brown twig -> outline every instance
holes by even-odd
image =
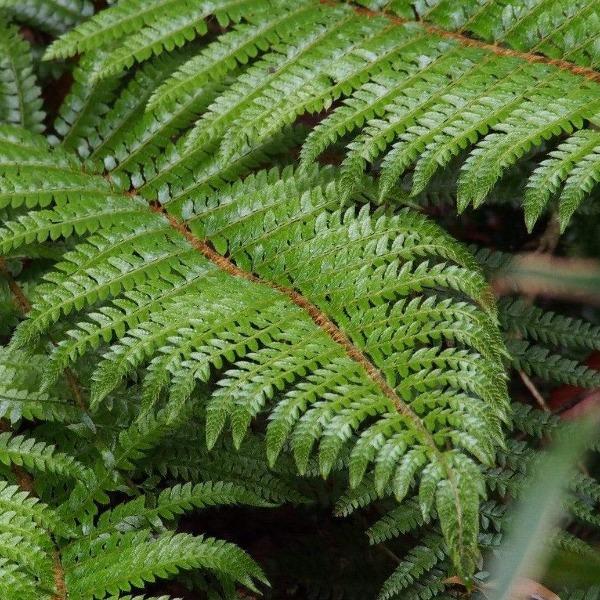
[[[522,381],[536,401],[542,410],[546,412],[551,412],[544,398],[528,375],[522,370],[519,370],[519,375]]]
[[[65,378],[74,399],[77,405],[82,411],[82,412],[87,413],[87,405],[84,399],[82,391],[78,381],[74,373],[70,368],[66,368],[64,374],[65,372]]]

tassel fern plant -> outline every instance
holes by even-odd
[[[2,344],[0,355],[0,585],[2,599],[102,599],[231,598],[267,590],[268,573],[239,544],[198,531],[189,521],[217,506],[247,505],[254,515],[288,504],[306,508],[325,502],[343,516],[358,510],[379,518],[366,531],[374,545],[399,558],[388,580],[371,582],[373,598],[447,598],[482,582],[483,559],[500,541],[507,508],[559,419],[523,404],[518,382],[598,388],[600,375],[581,361],[600,346],[599,327],[516,298],[496,300],[489,282],[512,255],[468,246],[434,220],[437,208],[477,221],[481,204],[521,213],[529,233],[546,220],[573,238],[581,214],[593,214],[600,172],[600,75],[597,70],[600,13],[594,0],[412,1],[224,0],[119,0],[108,4],[83,0],[0,0],[0,304]],[[567,506],[569,518],[597,536],[599,488],[591,473],[575,475]],[[596,551],[575,526],[556,531],[553,544],[598,560]],[[174,588],[154,581],[175,578]]]

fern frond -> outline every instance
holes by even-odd
[[[397,37],[388,29],[385,19],[366,21],[355,17],[350,19],[341,12],[329,26],[318,38],[320,43],[308,48],[287,68],[279,74],[273,84],[266,86],[254,98],[252,104],[239,112],[233,123],[233,130],[221,144],[222,153],[228,157],[233,155],[237,149],[246,143],[254,145],[269,138],[304,113],[316,113],[326,110],[341,96],[347,94],[368,79],[370,75],[388,67],[397,52]]]
[[[106,114],[102,104],[94,103],[97,108],[94,111],[95,130],[84,138],[88,146],[85,156],[89,155],[91,159],[109,160],[115,165],[116,159],[110,155],[124,143],[131,129],[144,119],[143,114],[146,104],[151,94],[162,81],[177,68],[188,55],[187,49],[162,55],[156,59],[148,62],[141,67],[119,93]],[[115,78],[96,81],[93,87],[100,90],[110,84]],[[185,105],[185,98],[183,98],[176,105]],[[186,98],[195,97],[192,90]],[[171,114],[171,111],[163,111],[164,114]]]
[[[557,531],[554,535],[552,541],[555,546],[574,555],[583,557],[592,564],[598,564],[600,560],[600,556],[595,548],[581,539],[565,531]]]
[[[51,556],[44,550],[31,543],[26,539],[3,531],[0,535],[0,556],[6,558],[15,563],[19,564],[19,570],[34,577],[38,581],[44,583],[39,587],[48,591],[52,591],[51,583],[53,579],[53,565]]]
[[[146,60],[152,56],[161,54],[164,49],[170,51],[185,44],[198,36],[204,35],[208,32],[207,17],[215,15],[219,23],[223,28],[231,22],[238,22],[242,16],[252,19],[254,10],[264,4],[255,0],[219,0],[215,3],[205,3],[199,6],[194,3],[187,3],[179,9],[172,9],[167,13],[149,23],[142,29],[127,38],[122,46],[110,56],[104,65],[99,77],[115,75],[123,69],[131,66],[135,61],[140,62]]]
[[[600,586],[592,586],[587,589],[583,590],[577,590],[567,589],[562,592],[561,595],[566,600],[598,600],[600,597]]]
[[[24,505],[28,503],[22,491],[19,496],[12,496],[16,503],[11,507],[5,502],[0,520],[0,571],[1,575],[0,590],[5,592],[5,598],[49,598],[54,591],[53,560],[52,556],[53,542],[48,532],[35,517],[40,513],[27,511]],[[3,493],[6,501],[6,489]],[[41,508],[38,504],[37,509]]]
[[[600,383],[600,373],[581,364],[574,360],[553,353],[546,348],[523,341],[512,340],[507,343],[515,368],[525,371],[529,375],[537,375],[548,381],[573,385],[588,388],[598,387]]]
[[[95,465],[93,476],[77,483],[64,503],[58,509],[61,516],[65,521],[72,522],[90,523],[98,511],[98,505],[107,504],[110,500],[108,492],[124,488],[128,489],[126,482],[127,473],[133,471],[137,463],[172,430],[176,428],[177,423],[173,417],[169,422],[162,411],[156,414],[141,416],[119,432],[112,448],[105,451],[105,457]],[[186,413],[182,410],[179,417]]]
[[[597,93],[592,84],[588,86],[578,86],[577,93],[565,94],[549,107],[547,94],[541,94],[528,100],[519,108],[512,112],[502,124],[495,128],[501,132],[490,134],[479,143],[465,162],[458,184],[458,205],[461,210],[471,203],[476,207],[481,203],[502,174],[504,170],[512,165],[533,147],[553,137],[559,132],[571,133],[582,126],[584,119],[593,118],[600,106]],[[552,81],[552,85],[559,89],[560,78]],[[566,83],[569,78],[566,74],[562,83]]]
[[[109,110],[109,104],[113,100],[119,81],[116,77],[90,84],[96,79],[95,74],[103,65],[105,58],[104,53],[97,56],[84,56],[73,72],[74,81],[68,95],[61,104],[59,114],[54,124],[54,128],[60,137],[60,143],[65,149],[78,151],[80,155],[86,156],[86,150],[87,140],[93,140],[95,131],[100,126]]]
[[[58,109],[53,134],[42,138],[39,92],[31,73],[46,38],[33,30],[35,60],[14,25],[0,25],[11,41],[0,61],[0,252],[9,260],[2,304],[22,281],[29,300],[20,315],[1,306],[6,342],[16,318],[23,319],[0,356],[0,415],[11,421],[11,431],[0,434],[0,596],[51,599],[63,590],[71,597],[124,599],[156,579],[202,568],[210,572],[181,577],[197,593],[233,598],[238,582],[253,590],[265,577],[245,552],[227,542],[173,532],[183,512],[215,505],[329,502],[348,484],[335,509],[341,515],[376,502],[380,518],[368,532],[374,544],[390,540],[395,553],[410,537],[415,542],[385,586],[381,598],[449,598],[448,575],[471,580],[481,553],[498,545],[505,516],[500,502],[519,493],[543,438],[557,430],[557,418],[508,402],[509,364],[543,380],[598,387],[598,374],[572,358],[600,348],[598,327],[506,299],[497,308],[487,278],[510,259],[508,254],[469,251],[421,213],[396,207],[457,198],[459,210],[501,198],[506,188],[513,208],[526,181],[525,210],[529,229],[555,199],[563,228],[600,179],[597,127],[600,123],[596,40],[600,27],[591,0],[510,0],[500,3],[394,0],[363,0],[374,13],[342,0],[118,0],[95,14],[89,0],[0,0],[3,15],[53,34],[67,32],[47,48],[45,59],[76,58],[73,85]],[[571,482],[567,506],[574,521],[595,528],[600,524],[593,511],[600,494],[594,478],[581,476]],[[35,473],[36,498],[12,485],[27,469]],[[557,543],[584,553],[585,546],[557,533]],[[322,158],[341,167],[322,168],[314,163]],[[332,478],[332,488],[315,481],[317,476]],[[42,68],[45,91],[53,86]]]
[[[222,80],[239,65],[244,65],[277,42],[295,35],[303,23],[302,15],[314,10],[312,3],[307,1],[298,3],[280,2],[272,6],[257,7],[258,11],[253,17],[253,23],[236,25],[230,32],[225,33],[202,51],[184,64],[160,86],[154,91],[148,103],[148,109],[152,110],[162,105],[179,101],[194,90],[212,80]],[[269,14],[265,14],[268,8]]]
[[[381,492],[377,491],[373,478],[371,474],[366,474],[362,481],[357,486],[346,491],[337,501],[335,507],[335,516],[347,516],[359,509],[368,506],[377,500],[392,494],[392,490],[390,486]],[[404,507],[407,499],[404,503],[400,505]]]
[[[407,533],[421,542],[402,558],[394,572],[384,584],[380,597],[385,598],[410,597],[416,582],[425,574],[436,568],[445,570],[445,551],[438,533],[429,526],[424,529],[418,499],[413,497],[409,502],[388,512],[368,530],[372,543],[389,542],[398,536],[404,539]],[[540,458],[525,441],[510,441],[507,450],[499,453],[498,462],[501,467],[489,470],[486,475],[492,489],[503,495],[519,496],[526,481],[524,475],[537,468],[536,463]],[[568,487],[573,493],[565,503],[572,517],[594,527],[598,527],[598,521],[590,509],[600,497],[600,489],[597,482],[589,476],[577,473]],[[499,545],[510,513],[509,506],[491,500],[479,506],[482,530],[479,540],[482,547],[493,548]],[[592,564],[596,564],[600,556],[593,547],[570,533],[556,529],[548,540],[553,546],[583,557]],[[515,405],[515,411],[527,414],[534,412],[550,423],[545,433],[556,429],[558,418],[542,411],[536,411],[525,405]],[[518,411],[519,406],[525,411]]]
[[[261,570],[248,555],[236,546],[213,538],[196,537],[188,534],[164,533],[156,537],[151,537],[147,530],[135,533],[114,535],[102,540],[102,544],[91,547],[85,554],[65,557],[66,582],[70,593],[78,597],[103,598],[107,593],[116,594],[122,591],[129,591],[132,586],[140,586],[144,583],[171,576],[181,570],[200,568],[212,570],[225,574],[249,588],[255,590],[255,581],[267,582]]]
[[[412,502],[408,501],[393,509],[387,513],[367,530],[367,534],[371,544],[378,544],[394,538],[414,530],[421,526],[424,522],[422,516],[421,510],[417,502]]]
[[[594,41],[600,30],[600,22],[594,2],[589,0],[578,0],[573,2],[540,0],[533,2],[512,1],[505,4],[490,3],[482,4],[476,0],[466,0],[457,5],[450,0],[428,0],[424,2],[413,0],[394,0],[380,2],[376,0],[358,0],[358,2],[375,10],[384,8],[403,18],[423,20],[445,30],[468,33],[487,42],[504,45],[519,51],[532,51],[557,59],[567,58],[577,64],[586,66],[597,64],[598,54]]]
[[[423,105],[417,107],[413,125],[413,115],[402,107],[394,119],[392,131],[398,131],[400,139],[392,147],[385,157],[382,165],[381,196],[386,196],[406,169],[420,156],[415,166],[412,194],[416,195],[424,189],[438,168],[446,166],[452,158],[460,153],[518,105],[520,97],[511,93],[519,84],[524,85],[531,82],[527,77],[518,77],[518,65],[507,60],[499,61],[473,53],[470,60],[475,62],[464,61],[465,71],[457,73],[454,80],[439,82],[444,86]],[[386,136],[391,134],[384,130]]]
[[[272,139],[303,115],[328,111],[336,101],[341,103],[311,131],[300,155],[306,166],[341,137],[355,133],[344,162],[343,193],[347,196],[360,183],[364,169],[381,163],[380,199],[389,195],[399,179],[414,167],[412,194],[423,192],[436,172],[467,150],[458,188],[458,209],[482,203],[505,172],[528,154],[564,132],[573,133],[572,139],[594,134],[587,126],[598,121],[598,84],[594,77],[558,62],[537,60],[534,55],[507,52],[423,25],[398,22],[383,14],[367,15],[340,4],[307,0],[298,5],[285,0],[219,0],[224,4],[188,5],[188,0],[154,0],[148,4],[130,0],[103,11],[53,44],[48,57],[84,52],[98,58],[98,49],[115,45],[102,73],[112,75],[134,62],[171,50],[195,36],[194,27],[205,27],[204,17],[215,11],[222,25],[241,22],[209,43],[157,89],[147,89],[142,96],[149,98],[149,111],[125,145],[104,156],[106,169],[129,173],[137,189],[156,176],[156,161],[170,140],[199,116],[196,125],[177,146],[174,161],[188,160],[192,169],[205,154],[215,155],[220,167]],[[598,180],[593,152],[578,168],[572,162],[560,172],[565,182],[564,221]],[[547,195],[537,175],[531,179],[531,194]],[[200,95],[206,100],[189,109],[189,102]],[[162,174],[161,193],[170,178]],[[88,74],[88,86],[95,86],[93,73]],[[174,105],[176,115],[161,114]],[[199,10],[197,22],[188,16]],[[534,224],[531,207],[528,224]]]
[[[265,93],[270,97],[280,98],[285,87],[285,81],[291,79],[292,86],[296,79],[293,75],[295,71],[306,79],[307,73],[306,68],[296,68],[298,62],[319,55],[319,44],[325,43],[335,35],[335,27],[347,22],[353,22],[352,11],[339,6],[332,9],[315,3],[310,20],[300,22],[301,26],[280,50],[269,53],[242,73],[213,103],[191,131],[186,142],[188,149],[199,146],[206,147],[212,143],[223,141],[226,129],[246,109],[259,108],[265,104],[255,102]],[[235,151],[240,152],[244,147],[237,147]]]
[[[43,122],[45,116],[42,107],[41,91],[37,84],[32,62],[31,50],[28,43],[21,37],[18,29],[14,26],[7,23],[2,15],[0,15],[0,122],[12,123],[35,132],[43,131],[44,127]]]
[[[502,300],[498,305],[500,322],[503,329],[510,334],[517,334],[527,339],[556,347],[595,350],[600,349],[600,327],[595,326],[588,322],[541,309],[522,300]]]
[[[54,446],[19,435],[15,436],[8,432],[0,433],[0,461],[7,465],[13,464],[26,467],[35,471],[48,472],[77,479],[83,476],[86,468],[72,457],[60,452],[56,452]]]
[[[163,206],[169,206],[170,213],[180,215],[186,213],[198,197],[205,197],[242,179],[260,167],[267,165],[272,161],[284,156],[283,164],[289,164],[289,158],[285,157],[304,135],[303,128],[289,128],[263,146],[253,149],[244,150],[233,160],[224,163],[216,156],[214,147],[190,149],[186,147],[187,137],[181,138],[178,143],[167,148],[164,156],[149,168],[144,169],[145,177],[144,182],[139,191],[147,200],[158,196]]]
[[[32,420],[37,419],[58,422],[76,422],[81,418],[80,410],[72,404],[68,398],[58,395],[54,389],[45,393],[39,390],[40,374],[35,368],[42,369],[47,362],[46,357],[37,355],[32,358],[19,353],[8,352],[4,350],[0,354],[0,417],[15,423],[22,419]],[[23,365],[31,365],[25,369]]]
[[[20,569],[18,564],[5,557],[0,557],[0,593],[2,593],[2,597],[8,600],[50,600],[53,594],[52,590],[46,587],[46,589],[41,588],[38,581],[30,574],[24,572]]]
[[[590,191],[594,183],[594,154],[600,147],[600,136],[597,132],[585,130],[577,132],[559,145],[557,149],[549,154],[550,158],[542,162],[529,179],[524,200],[524,207],[528,229],[531,230],[553,194],[557,193],[562,183],[567,179],[567,183],[564,188],[559,201],[561,225],[563,230],[582,197]]]
[[[556,428],[559,422],[559,417],[551,413],[537,410],[528,405],[516,402],[513,406],[513,422],[516,429],[534,437],[541,438],[548,432]]]
[[[164,521],[171,521],[191,509],[219,505],[245,504],[264,507],[270,505],[247,488],[237,483],[207,481],[194,485],[190,483],[165,489],[154,499],[140,496],[133,500],[119,504],[115,507],[100,514],[96,524],[69,545],[67,552],[70,558],[90,553],[94,556],[104,544],[107,538],[128,532],[143,530],[150,527],[158,531],[165,531]]]
[[[4,512],[9,512],[33,522],[45,530],[65,537],[69,537],[71,533],[71,529],[61,521],[54,510],[26,492],[21,490],[16,485],[10,485],[5,481],[0,481],[0,508]]]
[[[436,47],[427,40],[411,34],[410,30],[400,30],[396,58],[395,69],[404,74],[407,78],[396,81],[390,74],[385,73],[374,75],[372,80],[361,86],[350,98],[344,99],[343,105],[338,107],[311,131],[301,151],[302,160],[306,164],[311,163],[329,146],[344,135],[351,132],[369,122],[375,117],[379,117],[383,115],[388,104],[401,95],[404,88],[408,88],[417,77],[419,72],[419,66],[416,54],[421,50],[428,51],[434,54],[441,54],[447,47],[441,44]],[[403,49],[408,52],[405,58],[402,53]]]
[[[600,137],[594,148],[577,162],[568,176],[559,200],[559,218],[561,226],[561,231],[565,229],[573,214],[579,206],[586,195],[588,195],[600,180]]]
[[[264,501],[259,498],[242,486],[231,483],[207,481],[193,486],[189,483],[182,485],[178,485],[162,491],[157,499],[155,511],[161,518],[172,519],[175,515],[179,515],[194,508],[202,508],[209,506],[234,504],[265,505]]]
[[[60,35],[93,14],[94,8],[91,0],[0,0],[0,9],[5,9],[15,20],[32,25],[53,35]]]
[[[151,247],[124,231],[130,245],[99,242],[79,247],[93,261],[89,267],[76,255],[41,287],[30,316],[12,342],[15,347],[33,342],[62,316],[112,297],[117,302],[121,293],[144,281],[160,287],[186,256],[204,261],[205,273],[194,290],[153,307],[145,321],[112,331],[121,339],[112,345],[93,376],[93,406],[97,406],[129,372],[149,362],[147,385],[152,385],[151,403],[164,388],[168,392],[167,423],[186,404],[198,381],[208,381],[212,370],[230,362],[207,406],[207,441],[211,447],[229,420],[236,445],[241,443],[253,418],[274,400],[293,403],[283,414],[287,423],[269,452],[274,460],[286,439],[292,448],[302,472],[317,441],[321,473],[328,474],[343,448],[354,446],[352,462],[364,465],[353,473],[353,485],[357,485],[369,464],[377,463],[380,451],[390,458],[386,473],[392,478],[398,500],[404,497],[419,474],[432,474],[421,490],[427,506],[435,501],[457,564],[466,571],[477,541],[477,497],[484,492],[477,465],[463,451],[491,463],[497,445],[502,443],[501,422],[506,419],[506,396],[501,363],[502,345],[496,332],[489,294],[470,254],[426,219],[406,211],[394,217],[369,214],[367,207],[358,212],[335,210],[340,195],[328,171],[301,176],[288,170],[265,188],[263,175],[225,190],[219,196],[197,201],[189,210],[184,233],[169,215],[170,234],[154,238]],[[204,239],[229,257],[230,266],[218,268],[223,258],[204,247]],[[414,327],[436,313],[436,326]],[[164,223],[166,217],[147,210],[148,219]],[[443,350],[439,343],[449,339],[461,347]],[[289,284],[312,300],[285,292]],[[69,204],[49,210],[59,219]],[[304,386],[301,375],[315,391],[298,394]],[[141,204],[124,197],[138,212],[144,214]],[[455,293],[463,298],[455,304],[448,299]],[[427,292],[432,288],[449,290],[444,294]],[[379,422],[360,429],[376,415]],[[407,294],[421,295],[408,304]],[[335,315],[338,328],[327,314]],[[449,443],[455,450],[441,450]]]
[[[444,594],[446,587],[444,581],[446,577],[444,571],[437,568],[433,568],[411,584],[402,591],[400,597],[407,600],[428,600],[432,598],[437,598],[441,600],[449,600],[448,595]]]
[[[231,21],[238,21],[243,14],[262,4],[261,0],[221,0],[202,6],[198,6],[188,0],[128,0],[101,12],[77,27],[52,44],[46,53],[45,59],[65,58],[79,52],[89,51],[106,45],[111,41],[127,37],[123,49],[117,56],[122,64],[109,66],[108,69],[119,70],[124,66],[130,66],[134,60],[144,60],[166,48],[170,50],[194,38],[196,34],[206,32],[204,18],[213,13],[224,27]]]
[[[0,531],[19,536],[24,539],[27,539],[29,543],[45,551],[50,552],[52,548],[53,544],[49,534],[34,521],[23,515],[19,515],[15,512],[11,511],[5,511],[0,517]]]
[[[440,536],[434,535],[424,536],[421,544],[413,548],[404,558],[384,584],[378,597],[378,600],[387,600],[395,597],[421,577],[425,573],[433,569],[445,556],[441,548],[443,540]]]
[[[142,464],[144,469],[150,469],[164,475],[169,475],[179,480],[194,481],[207,479],[240,485],[255,497],[268,504],[281,504],[286,503],[303,504],[309,501],[290,480],[288,472],[275,472],[267,466],[262,454],[264,450],[261,442],[253,437],[246,438],[239,449],[235,451],[231,442],[223,439],[209,452],[205,451],[193,452],[189,450],[189,446],[197,447],[201,442],[201,436],[205,432],[201,431],[196,435],[183,446],[171,437],[165,439]]]

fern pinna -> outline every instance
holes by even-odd
[[[0,587],[5,598],[131,598],[149,582],[183,572],[188,587],[211,598],[233,598],[239,583],[252,590],[266,578],[257,563],[232,542],[176,531],[178,517],[188,510],[219,504],[271,505],[309,502],[301,476],[321,475],[349,485],[337,504],[340,515],[376,503],[390,511],[368,531],[375,543],[411,533],[418,540],[381,589],[381,598],[449,597],[455,575],[468,586],[481,566],[481,551],[497,546],[505,513],[499,503],[518,493],[522,471],[538,450],[537,432],[551,433],[555,421],[527,413],[508,398],[509,369],[542,381],[596,387],[599,375],[579,362],[586,351],[600,349],[600,332],[590,324],[509,299],[497,306],[488,281],[503,255],[468,249],[421,212],[424,198],[438,202],[437,177],[460,211],[479,206],[516,173],[518,198],[529,230],[549,211],[564,230],[600,180],[600,77],[597,71],[598,6],[592,1],[462,2],[459,10],[447,1],[189,0],[120,0],[96,12],[88,0],[0,0],[0,250],[2,335],[7,343],[0,356],[1,462],[5,465],[0,493]],[[593,527],[597,484],[590,478],[575,482],[570,516]],[[59,107],[44,106],[41,87],[70,84]],[[595,556],[594,550],[569,532],[556,532],[558,542]]]

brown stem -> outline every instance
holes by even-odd
[[[184,236],[190,245],[201,253],[210,261],[218,267],[231,275],[274,289],[288,297],[295,304],[307,312],[315,324],[328,334],[332,340],[339,344],[346,352],[349,357],[363,367],[369,377],[392,403],[396,410],[410,421],[421,436],[421,441],[425,443],[434,454],[443,466],[456,498],[457,510],[460,506],[456,479],[453,470],[438,447],[432,435],[427,429],[419,417],[398,395],[375,366],[371,362],[351,341],[341,329],[323,312],[297,291],[260,278],[252,273],[242,270],[230,260],[215,251],[208,241],[197,238],[191,231],[185,223],[167,212],[164,207],[155,204],[150,206],[151,210],[163,215],[174,229]],[[459,513],[459,522],[463,518]]]
[[[56,592],[52,600],[67,600],[68,597],[65,580],[65,574],[62,565],[59,551],[56,549],[53,554],[53,567],[55,587]]]
[[[560,240],[561,231],[560,230],[560,225],[557,213],[554,211],[551,215],[544,231],[538,241],[536,252],[544,254],[553,254],[557,247]]]

